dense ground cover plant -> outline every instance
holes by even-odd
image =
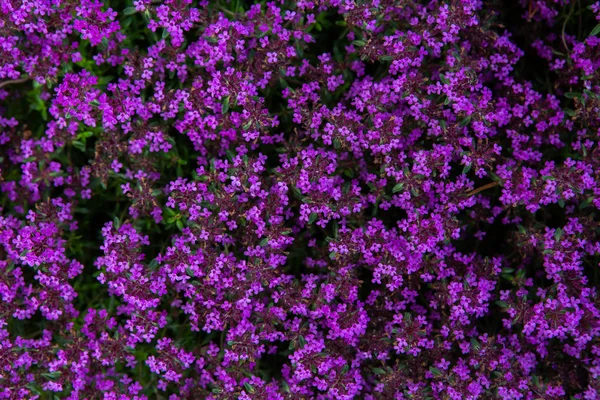
[[[581,0],[297,1],[200,1],[0,0],[0,399],[102,398],[107,399],[595,399],[600,397],[600,224],[600,3]]]

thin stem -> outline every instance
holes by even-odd
[[[470,197],[481,192],[490,188],[492,188],[499,185],[499,183],[495,181],[482,186],[471,191],[466,193],[465,195]]]
[[[0,89],[7,85],[23,83],[31,79],[28,77],[26,78],[22,78],[13,80],[3,81],[5,82],[0,82]]]
[[[579,0],[577,1],[578,9],[578,37],[577,35],[578,40],[582,40],[582,28],[583,24],[582,23],[582,15],[581,4],[581,0]]]
[[[566,42],[565,34],[566,26],[575,8],[575,3],[573,3],[569,12],[569,13],[565,19],[565,20],[562,27],[562,33],[561,37],[562,37],[563,44],[567,52],[569,52],[570,51],[568,46]]]

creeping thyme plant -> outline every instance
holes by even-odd
[[[315,0],[249,2],[240,0],[0,0],[0,399],[532,399],[599,399],[600,385],[600,2],[575,0]]]

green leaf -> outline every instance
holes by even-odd
[[[375,375],[383,375],[387,372],[384,369],[380,368],[373,368],[372,371]]]
[[[86,148],[86,146],[83,142],[76,140],[72,142],[73,147],[74,147],[79,150],[83,152],[85,152]]]
[[[600,24],[596,25],[590,33],[590,36],[595,36],[599,34],[600,32]]]
[[[298,340],[301,348],[305,347],[305,346],[307,343],[305,339],[302,335],[300,335]]]
[[[466,117],[459,123],[459,127],[464,127],[469,124],[472,118],[472,116],[470,115]]]
[[[299,45],[298,45],[295,47],[296,53],[299,59],[302,59],[304,57],[304,53],[303,48]]]
[[[513,276],[509,274],[501,274],[501,277],[506,280],[509,281],[513,281]]]
[[[33,394],[39,395],[43,394],[42,393],[40,389],[35,383],[31,382],[26,385],[26,388],[30,390]]]
[[[131,15],[137,12],[136,8],[134,7],[128,7],[123,10],[123,14],[126,16]]]
[[[149,269],[153,270],[157,268],[159,265],[159,263],[157,259],[153,259],[148,265]]]
[[[495,304],[502,308],[509,308],[509,304],[507,302],[503,301],[496,301]]]
[[[309,215],[308,224],[313,224],[316,220],[318,216],[318,214],[314,212],[313,212]]]
[[[93,133],[89,131],[84,131],[86,132],[82,132],[77,135],[77,139],[80,139],[78,140],[84,139],[84,140],[89,137],[92,137],[93,135]]]
[[[358,47],[364,47],[366,44],[366,42],[362,40],[356,40],[352,41],[352,44]]]
[[[438,377],[443,375],[443,373],[440,369],[433,367],[432,366],[429,370],[433,375],[434,377]]]
[[[472,165],[473,164],[469,163],[465,165],[462,171],[462,174],[467,174],[470,170],[472,166]]]
[[[470,339],[470,340],[472,348],[477,351],[481,348],[481,344],[480,343],[477,339],[473,338]]]
[[[230,102],[230,96],[226,96],[224,100],[222,106],[222,113],[224,114],[229,110]]]
[[[179,230],[183,230],[184,226],[183,227],[183,223],[181,219],[177,219],[175,222],[175,224]]]
[[[597,98],[597,95],[593,92],[587,89],[583,89],[583,93],[590,98],[593,99]]]
[[[559,242],[561,237],[562,237],[563,232],[562,228],[557,228],[559,229],[556,229],[554,234],[554,238],[556,242]]]
[[[53,371],[55,372],[42,373],[41,375],[46,378],[48,379],[52,379],[52,380],[57,378],[60,377],[61,373],[61,371]]]
[[[247,382],[245,382],[244,385],[245,390],[249,393],[251,394],[255,393],[255,389],[254,386]]]
[[[573,99],[574,98],[582,99],[582,94],[578,92],[568,92],[563,95],[567,98]]]
[[[579,208],[582,209],[586,208],[591,205],[594,199],[594,197],[589,197],[585,199],[580,203]]]
[[[393,193],[397,193],[401,191],[402,191],[403,187],[404,187],[404,183],[399,183],[394,186],[392,190]]]

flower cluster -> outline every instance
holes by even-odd
[[[514,2],[471,0],[314,0],[265,2],[186,0],[0,0],[0,399],[301,399],[600,399],[600,96],[600,2],[529,0]]]

